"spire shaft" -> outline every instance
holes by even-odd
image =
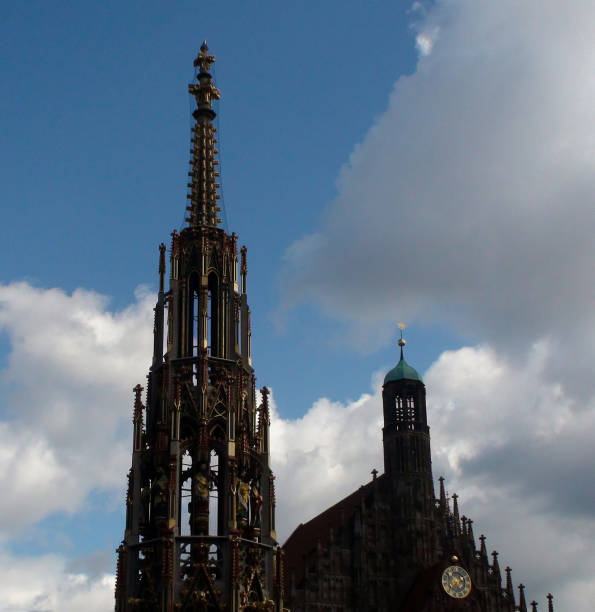
[[[508,595],[510,601],[514,608],[515,602],[514,592],[511,574],[511,568],[507,566],[505,569],[506,573],[506,591]]]
[[[191,83],[188,88],[189,92],[196,98],[197,107],[193,113],[194,121],[191,155],[191,162],[192,170],[188,173],[192,181],[187,184],[190,191],[187,197],[191,201],[187,207],[188,215],[186,220],[193,229],[200,226],[217,226],[220,221],[217,215],[220,210],[217,203],[220,197],[217,192],[219,185],[216,180],[220,173],[215,169],[219,163],[216,157],[218,152],[216,148],[216,129],[213,122],[217,114],[212,107],[212,101],[220,99],[220,92],[215,86],[209,71],[216,58],[209,54],[207,45],[204,41],[194,62],[194,66],[198,68],[197,83]]]
[[[525,587],[523,584],[519,584],[518,589],[519,587],[519,612],[528,612],[527,607],[524,591]]]
[[[444,477],[440,476],[439,478],[440,496],[440,506],[443,512],[446,511],[446,504],[447,506],[444,484]]]

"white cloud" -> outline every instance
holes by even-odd
[[[279,537],[284,540],[297,525],[310,519],[323,509],[339,500],[354,489],[370,480],[370,473],[373,468],[382,471],[383,460],[381,447],[378,443],[378,435],[382,426],[382,416],[378,409],[380,399],[377,393],[362,395],[360,399],[348,405],[322,398],[316,401],[303,417],[295,420],[280,418],[272,401],[271,458],[276,477],[277,507],[277,528]]]
[[[415,42],[416,48],[421,56],[426,56],[430,55],[432,51],[439,32],[439,28],[435,27],[425,31],[421,32],[416,35]]]
[[[0,549],[0,565],[2,569],[0,576],[0,591],[2,595],[0,603],[0,612],[79,612],[83,609],[87,612],[103,612],[114,608],[115,575],[105,574],[92,578],[85,574],[72,573],[68,571],[64,559],[55,555],[46,555],[39,557],[15,557]]]
[[[564,369],[577,395],[590,391],[590,364],[595,357],[595,287],[593,279],[595,208],[595,106],[595,49],[592,33],[595,29],[595,6],[591,1],[493,2],[486,0],[460,0],[438,4],[420,15],[415,28],[429,51],[433,31],[440,35],[430,54],[420,59],[416,72],[397,80],[386,111],[356,148],[338,178],[338,195],[325,214],[313,240],[306,237],[298,241],[299,262],[290,257],[282,279],[285,309],[303,302],[315,303],[332,318],[341,317],[350,329],[353,346],[378,344],[377,329],[396,320],[454,326],[466,336],[484,340],[522,361],[536,340],[547,337],[558,346],[558,360],[550,365],[555,375]]]
[[[0,498],[0,532],[17,530],[57,511],[72,513],[80,510],[88,494],[93,490],[120,492],[124,486],[125,474],[130,462],[132,391],[135,382],[143,382],[150,359],[153,297],[140,290],[134,304],[117,313],[109,312],[106,298],[90,291],[78,290],[69,296],[59,289],[39,289],[22,282],[0,286],[0,329],[7,332],[11,343],[9,362],[0,379],[0,392],[3,398],[0,426],[0,488],[4,493]]]
[[[595,533],[594,496],[591,473],[595,457],[590,433],[595,429],[595,401],[577,401],[560,378],[550,379],[547,366],[556,359],[558,347],[545,339],[532,345],[524,362],[519,364],[488,344],[443,353],[426,374],[435,476],[446,474],[448,488],[461,494],[461,510],[475,519],[476,534],[487,533],[489,546],[502,552],[501,562],[514,566],[516,579],[527,582],[532,597],[541,598],[550,589],[558,597],[557,611],[580,608],[581,596],[595,597],[589,578],[595,570],[595,556],[588,546]],[[4,539],[18,537],[18,526],[30,525],[58,510],[74,513],[81,509],[92,487],[120,492],[129,463],[131,382],[141,380],[151,348],[152,297],[144,296],[120,313],[110,313],[105,298],[80,290],[70,296],[58,290],[40,290],[21,283],[0,288],[0,323],[14,344],[1,386],[13,418],[0,423],[0,517]],[[380,371],[373,376],[371,391],[346,404],[321,397],[300,419],[281,419],[272,401],[272,458],[277,480],[279,538],[285,539],[294,528],[369,480],[372,468],[382,471]],[[45,610],[108,609],[113,603],[113,578],[101,573],[105,558],[67,565],[60,556],[13,557],[0,547],[0,565],[12,568],[0,580],[0,592],[9,593],[2,602],[6,610]],[[46,414],[60,409],[59,428]],[[80,359],[75,346],[85,347],[84,364],[74,363]],[[112,355],[128,355],[114,366]],[[33,572],[36,580],[24,581]]]

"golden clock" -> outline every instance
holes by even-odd
[[[471,590],[471,580],[469,575],[466,570],[459,566],[455,565],[451,565],[445,569],[442,575],[442,585],[446,593],[453,598],[461,599],[467,597]]]

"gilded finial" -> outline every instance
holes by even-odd
[[[397,326],[400,331],[400,337],[398,341],[398,345],[400,348],[400,358],[403,359],[403,347],[405,346],[406,342],[406,341],[403,337],[403,331],[406,327],[406,324],[402,322],[399,322]]]

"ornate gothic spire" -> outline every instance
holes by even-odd
[[[453,517],[454,535],[460,535],[461,527],[459,515],[458,502],[458,496],[455,492],[452,496],[453,502]]]
[[[485,560],[487,563],[487,550],[485,542],[486,538],[484,534],[481,534],[479,538],[480,542],[481,542],[480,546],[480,550],[481,558]]]
[[[520,612],[528,612],[527,607],[524,591],[525,587],[522,583],[518,585],[520,595],[519,596],[519,604],[518,608]]]
[[[501,573],[498,560],[498,554],[500,554],[496,551],[493,551],[492,554],[493,559],[492,570],[492,574],[497,581],[499,586],[501,582]]]
[[[468,518],[467,525],[467,532],[472,549],[475,550],[475,542],[473,529],[472,524],[473,526],[473,520],[469,519]]]
[[[192,169],[189,173],[191,180],[188,184],[190,192],[187,196],[191,203],[187,206],[188,216],[186,220],[193,229],[200,226],[217,226],[220,220],[216,214],[221,210],[216,203],[220,197],[217,191],[219,185],[216,180],[220,173],[215,169],[219,162],[216,158],[218,152],[216,148],[216,129],[213,124],[216,114],[212,107],[212,101],[220,99],[220,92],[215,86],[209,71],[215,60],[214,56],[208,54],[208,47],[205,40],[201,46],[200,51],[193,65],[198,68],[197,83],[191,83],[188,89],[190,94],[194,95],[197,105],[193,115],[196,122],[194,126],[191,153],[192,157],[191,161]]]
[[[506,591],[508,595],[510,601],[514,607],[515,602],[514,591],[512,581],[511,573],[511,569],[508,565],[505,569],[506,573]]]
[[[443,512],[447,511],[446,510],[447,504],[445,491],[444,484],[444,477],[440,476],[438,480],[439,480],[440,486],[440,507]]]

